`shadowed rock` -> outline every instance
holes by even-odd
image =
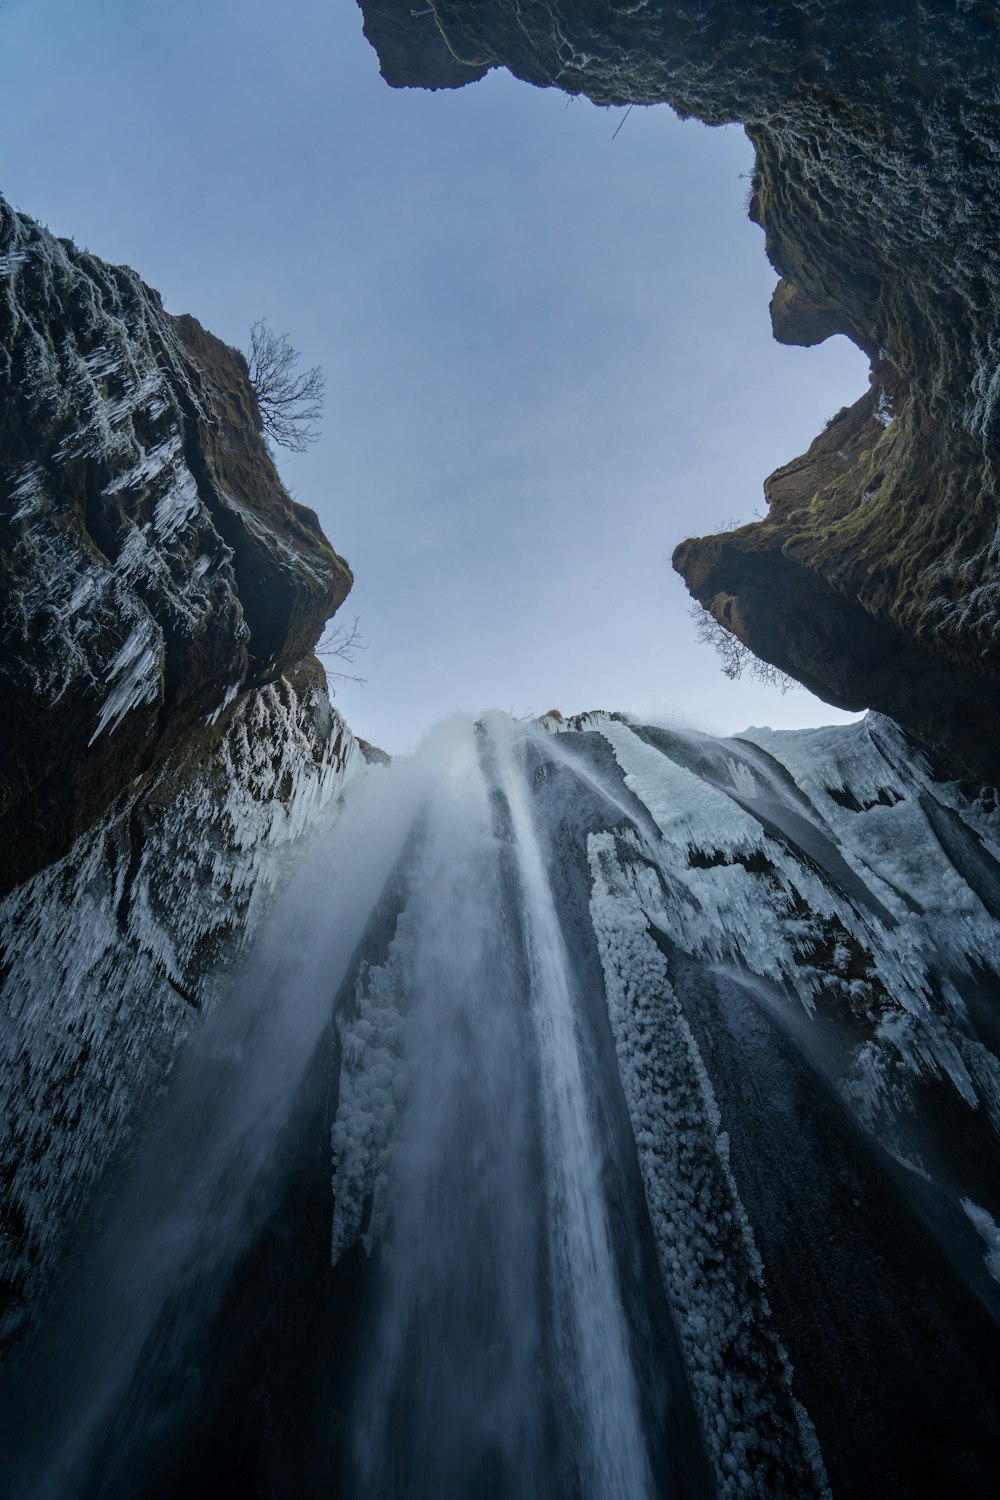
[[[158,295],[128,268],[111,266],[55,237],[0,200],[0,580],[4,649],[0,672],[0,718],[5,726],[0,755],[0,893],[57,858],[128,788],[176,745],[217,741],[239,695],[270,681],[308,654],[352,583],[350,571],[324,538],[315,513],[295,503],[284,488],[260,434],[259,414],[243,356],[204,330],[193,318],[166,315]]]
[[[981,780],[998,778],[1000,642],[996,478],[1000,425],[1000,218],[994,179],[1000,130],[1000,24],[992,5],[925,0],[878,8],[852,0],[697,0],[624,6],[591,0],[433,0],[434,17],[454,57],[478,69],[501,63],[525,80],[611,105],[666,103],[709,124],[743,122],[757,153],[749,215],[765,229],[769,259],[782,276],[771,309],[778,340],[810,345],[839,331],[851,337],[872,361],[871,390],[799,459],[768,480],[769,517],[723,538],[691,539],[673,557],[692,594],[759,655],[842,708],[876,706]],[[424,82],[404,69],[405,39],[400,30],[394,42],[392,82]]]

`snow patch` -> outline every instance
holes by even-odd
[[[29,259],[29,255],[27,249],[17,248],[0,257],[0,278],[12,275],[15,270]]]
[[[45,473],[37,463],[28,463],[20,472],[10,491],[10,498],[16,506],[11,518],[16,521],[24,520],[39,511],[45,503],[42,485]]]
[[[195,516],[200,504],[196,481],[186,468],[179,474],[175,483],[156,503],[153,522],[154,529],[160,538],[167,540],[177,533]]]
[[[234,701],[243,683],[237,682],[228,686],[222,699],[216,708],[206,717],[204,722],[210,726],[215,724],[228,706]]]
[[[160,443],[147,450],[143,450],[141,458],[130,468],[110,481],[101,492],[105,495],[112,495],[128,488],[144,488],[166,469],[175,465],[180,457],[181,441],[175,430]]]

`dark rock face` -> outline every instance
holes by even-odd
[[[779,343],[809,347],[820,344],[834,334],[843,333],[852,336],[851,328],[845,326],[845,319],[838,309],[814,302],[797,287],[783,279],[778,284],[772,297],[770,309],[774,337]]]
[[[1000,19],[984,0],[911,0],[886,8],[850,0],[699,0],[621,5],[595,0],[434,0],[434,16],[455,57],[478,69],[501,63],[523,79],[612,104],[665,102],[708,123],[742,121],[758,152],[750,215],[765,228],[769,258],[783,277],[771,308],[778,339],[812,345],[836,331],[847,333],[872,360],[872,390],[799,460],[770,478],[768,519],[724,537],[690,540],[677,549],[675,563],[695,597],[755,652],[842,708],[876,706],[979,779],[1000,779],[997,460],[1000,448],[1000,205],[995,186],[1000,117]],[[393,39],[393,83],[424,83],[425,58],[410,76],[400,62],[406,41],[399,31]]]
[[[411,4],[409,0],[370,0],[362,6],[364,17],[364,34],[378,54],[381,74],[394,87],[414,86],[432,89],[458,87],[481,78],[487,70],[484,66],[467,66],[454,56],[438,27],[432,5]]]
[[[3,651],[0,667],[0,716],[7,727],[0,752],[1,893],[62,855],[131,785],[178,746],[217,742],[233,704],[248,689],[274,680],[308,652],[351,586],[351,572],[324,538],[315,515],[288,497],[260,435],[256,403],[242,355],[210,335],[192,318],[167,316],[157,295],[129,268],[110,266],[44,230],[0,200],[0,569]]]
[[[379,747],[358,737],[356,742],[366,764],[387,765],[391,764],[391,756]]]
[[[68,1243],[86,1220],[96,1192],[146,1118],[186,1037],[232,982],[232,968],[286,870],[287,851],[334,802],[345,782],[363,766],[358,744],[329,702],[323,669],[309,658],[274,684],[242,694],[217,744],[192,741],[174,748],[60,859],[0,900],[0,1096],[5,1101],[0,1127],[0,1361],[25,1334]]]

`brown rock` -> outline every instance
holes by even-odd
[[[818,345],[835,334],[846,333],[850,336],[843,317],[835,308],[818,304],[782,277],[778,282],[769,306],[774,337],[780,343],[805,347]]]

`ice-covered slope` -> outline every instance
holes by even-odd
[[[5,1294],[0,1337],[15,1338],[87,1209],[104,1172],[131,1139],[170,1074],[174,1054],[200,1016],[213,1005],[290,858],[290,851],[317,823],[363,760],[354,738],[329,702],[321,669],[315,664],[243,697],[218,748],[177,751],[150,781],[137,782],[96,826],[76,840],[64,857],[18,887],[0,905],[3,987],[0,1014],[0,1171],[4,1184],[3,1231],[0,1241],[0,1284]]]
[[[982,1356],[941,1310],[950,1273],[998,1312],[995,1217],[1000,1217],[1000,1060],[1000,904],[997,815],[933,780],[893,724],[874,715],[856,726],[791,734],[760,730],[723,742],[609,722],[595,726],[654,826],[595,830],[587,838],[590,902],[622,1077],[662,1261],[722,1493],[740,1494],[739,1475],[767,1461],[768,1427],[745,1417],[780,1372],[782,1347],[792,1351],[789,1389],[814,1416],[835,1493],[855,1493],[879,1474],[887,1446],[909,1442],[919,1455],[924,1442],[906,1434],[914,1419],[911,1389],[919,1378],[948,1405],[941,1382],[961,1381],[972,1412],[987,1404],[982,1436],[986,1451],[996,1440],[997,1413],[973,1371]],[[936,1432],[940,1482],[964,1472],[970,1495],[983,1487],[982,1462],[967,1452],[968,1434],[947,1415]],[[892,1493],[912,1493],[926,1452],[895,1471]],[[879,1338],[896,1344],[894,1376],[879,1372]],[[878,1390],[874,1404],[840,1386],[849,1367],[859,1392]],[[971,1335],[977,1312],[970,1302],[959,1319]],[[929,1227],[935,1247],[927,1247],[913,1220]]]
[[[646,807],[660,834],[653,872],[643,840],[594,834],[589,845],[596,921],[602,925],[604,898],[643,913],[651,942],[674,946],[705,967],[756,977],[841,1048],[831,1047],[828,1065],[858,1118],[917,1171],[924,1168],[919,1148],[906,1143],[923,1092],[932,1083],[1000,1129],[1000,1068],[990,1046],[995,1039],[984,974],[998,961],[1000,893],[996,814],[964,800],[953,785],[936,783],[892,723],[873,714],[858,726],[792,733],[752,730],[734,740],[719,741],[608,721],[599,725],[629,789]]]

